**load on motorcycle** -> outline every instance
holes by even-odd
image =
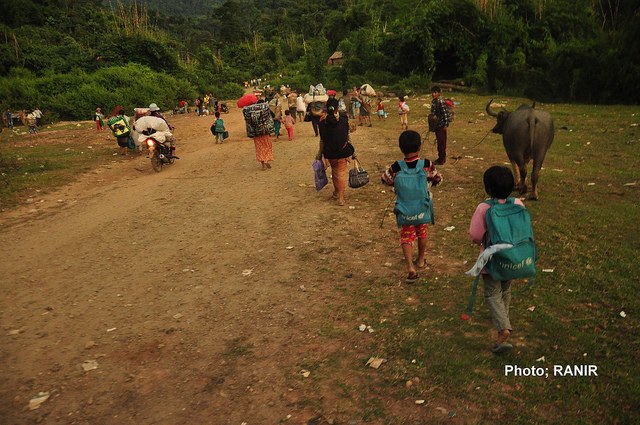
[[[141,117],[136,121],[134,126],[139,135],[138,141],[148,147],[151,160],[154,170],[160,171],[163,164],[172,163],[178,158],[175,154],[175,138],[171,131],[171,127],[162,116],[149,115]],[[160,109],[155,104],[151,104],[149,109],[152,114]]]

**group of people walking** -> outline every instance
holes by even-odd
[[[288,140],[293,140],[296,123],[308,121],[309,115],[319,143],[315,158],[330,168],[333,188],[331,198],[340,206],[344,206],[349,162],[356,159],[356,151],[349,134],[355,129],[348,124],[350,119],[358,118],[359,125],[371,126],[369,98],[353,88],[353,92],[343,91],[342,99],[336,99],[336,91],[328,91],[329,97],[320,116],[311,114],[302,97],[294,93],[278,94],[269,102],[263,99],[242,109],[248,134],[254,141],[256,157],[263,171],[271,169],[274,158],[272,136],[279,138],[281,127],[285,128]],[[427,262],[427,225],[433,222],[433,202],[429,189],[440,184],[444,179],[435,166],[446,164],[447,129],[452,119],[451,111],[442,98],[441,88],[434,86],[431,90],[431,130],[436,134],[438,157],[435,161],[420,157],[422,139],[418,132],[409,129],[408,115],[411,109],[402,95],[398,99],[398,113],[402,132],[397,141],[403,158],[393,163],[380,177],[382,183],[395,187],[396,205],[394,211],[399,231],[399,239],[406,266],[406,283],[411,284],[417,281]],[[141,133],[158,123],[156,130],[166,133],[172,156],[175,150],[175,138],[171,133],[172,127],[161,114],[158,106],[153,102],[146,108],[145,117],[133,124],[122,106],[115,106],[107,118],[107,126],[112,132],[123,155],[136,148],[133,136],[134,129]],[[488,247],[486,214],[491,205],[507,203],[514,186],[514,177],[507,167],[490,167],[483,176],[485,189],[492,201],[479,204],[473,215],[469,230],[472,241],[483,248]],[[509,317],[511,280],[496,280],[483,268],[481,274],[484,284],[485,298],[498,335],[492,351],[499,353],[513,348],[508,341],[512,329]],[[219,111],[215,111],[215,121],[210,128],[218,143],[222,143],[228,133]],[[97,131],[103,131],[105,118],[99,106],[93,116]],[[386,119],[386,112],[379,97],[375,113],[381,119]],[[42,113],[37,107],[32,113],[36,125],[40,124]],[[8,127],[13,127],[11,111],[7,109],[4,116]],[[210,104],[213,98],[207,95],[203,102],[196,102],[196,108]],[[518,199],[515,204],[525,207]],[[413,248],[417,242],[417,253]]]
[[[29,133],[34,134],[38,132],[38,128],[41,127],[42,123],[43,113],[37,105],[35,109],[29,110],[22,110],[17,114],[13,114],[9,108],[6,109],[3,115],[4,124],[7,128],[14,129],[14,118],[18,118],[23,125],[27,126]]]
[[[396,198],[396,206],[394,210],[399,231],[400,246],[405,259],[407,274],[404,282],[410,284],[416,282],[427,263],[427,224],[434,224],[433,203],[429,188],[439,185],[443,180],[443,176],[435,167],[446,163],[446,146],[447,130],[452,118],[448,107],[444,104],[439,87],[434,86],[431,91],[432,98],[431,112],[434,116],[436,137],[438,145],[438,158],[434,160],[419,157],[423,140],[418,132],[408,129],[408,116],[410,109],[402,95],[398,100],[398,111],[402,130],[397,143],[404,158],[394,162],[381,176],[382,183],[394,187]],[[356,150],[350,140],[349,112],[350,98],[349,93],[343,93],[343,99],[335,99],[335,92],[328,91],[329,95],[324,111],[317,119],[317,133],[320,142],[315,160],[323,160],[326,168],[330,168],[333,187],[331,198],[340,206],[346,205],[345,192],[347,184],[348,163],[356,158]],[[491,349],[496,354],[513,348],[508,340],[512,330],[509,314],[511,280],[495,280],[491,274],[481,267],[481,274],[484,284],[485,297],[494,324],[498,332],[496,340]],[[263,171],[270,169],[273,158],[271,135],[275,135],[274,115],[263,101],[242,109],[248,128],[248,135],[254,139],[257,160],[261,163]],[[483,178],[485,190],[495,204],[504,204],[515,186],[513,176],[508,168],[500,166],[488,169]],[[490,206],[481,202],[471,220],[470,229],[471,240],[483,249],[491,243],[486,239],[487,225],[484,216]],[[417,242],[417,253],[413,248]],[[515,204],[523,205],[518,199]]]
[[[324,159],[331,172],[334,189],[332,197],[341,206],[346,204],[345,193],[347,182],[347,164],[350,159],[355,159],[355,149],[350,142],[349,132],[351,131],[348,119],[358,117],[359,125],[371,126],[370,111],[370,97],[363,92],[363,88],[354,87],[353,91],[344,90],[340,99],[336,99],[336,91],[330,90],[326,91],[329,97],[321,115],[311,113],[312,104],[306,105],[302,97],[293,92],[288,94],[276,93],[269,101],[265,100],[258,101],[257,105],[250,105],[243,109],[244,117],[247,124],[248,135],[254,139],[257,159],[261,164],[263,170],[270,169],[274,157],[270,135],[279,138],[282,123],[288,132],[289,141],[293,139],[294,126],[296,122],[311,121],[315,135],[320,137],[319,148],[316,159]],[[434,166],[446,163],[446,129],[451,121],[448,109],[441,99],[441,89],[435,85],[432,89],[432,113],[438,117],[438,127],[436,131],[436,138],[438,142],[438,159],[432,162]],[[410,109],[404,97],[400,95],[398,105],[401,129],[409,130],[408,117]],[[383,116],[379,111],[385,112],[379,97],[377,110],[379,118]]]

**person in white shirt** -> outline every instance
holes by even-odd
[[[296,106],[297,118],[296,122],[300,122],[304,121],[304,117],[306,112],[306,104],[305,104],[303,96],[298,96],[296,99]]]

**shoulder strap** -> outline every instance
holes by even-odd
[[[416,174],[420,172],[420,170],[424,168],[424,160],[420,159],[416,162],[416,166],[414,169],[410,169],[407,164],[407,162],[403,160],[399,161],[398,162],[402,171],[409,174]],[[422,164],[422,167],[420,167],[420,164]]]

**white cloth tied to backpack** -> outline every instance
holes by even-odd
[[[492,245],[481,252],[474,266],[469,270],[465,274],[472,276],[478,276],[486,265],[491,259],[494,254],[499,251],[513,247],[513,244],[496,244]]]

